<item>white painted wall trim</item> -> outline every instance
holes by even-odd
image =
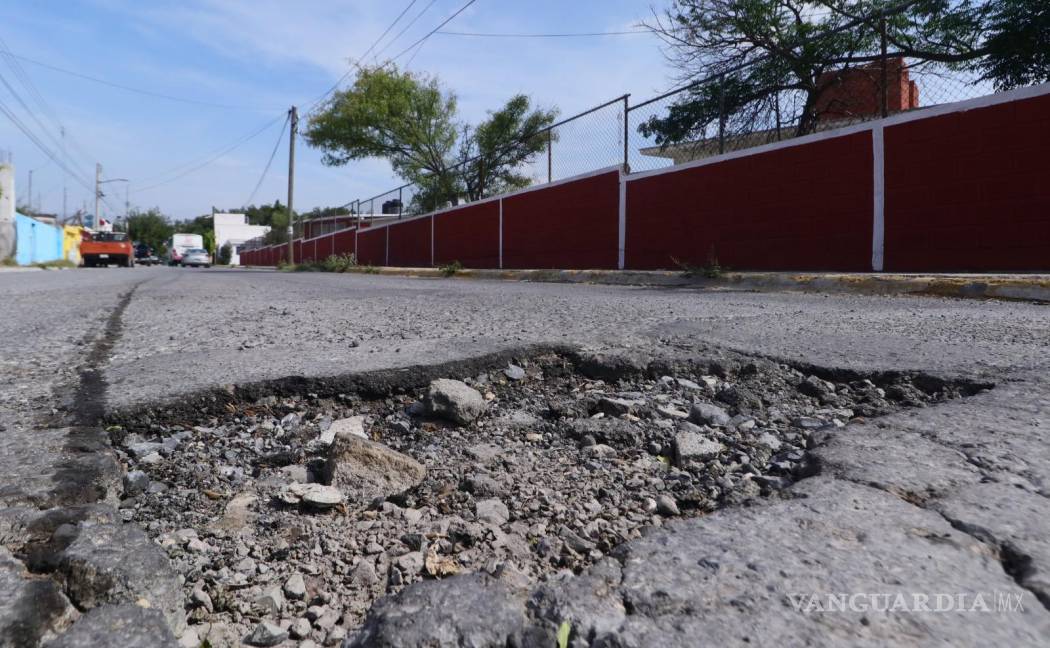
[[[499,203],[499,240],[498,247],[499,269],[503,269],[503,202],[501,197]]]
[[[619,180],[618,209],[618,269],[623,270],[625,266],[626,221],[626,199],[627,185],[622,168],[621,170]]]
[[[880,122],[872,130],[873,174],[874,189],[872,255],[872,271],[881,272],[884,267],[885,227],[885,161],[884,128]]]

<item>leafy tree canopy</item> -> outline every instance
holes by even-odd
[[[457,204],[461,198],[474,199],[502,190],[527,185],[529,179],[520,173],[520,166],[543,148],[547,142],[536,135],[554,121],[557,111],[532,108],[529,98],[522,95],[514,97],[480,124],[473,126],[464,123],[457,117],[457,101],[454,94],[443,89],[435,77],[399,71],[395,66],[361,68],[352,87],[335,93],[310,119],[304,132],[308,142],[323,151],[325,164],[339,166],[354,160],[372,157],[387,159],[397,174],[419,188],[414,200],[418,209],[430,209],[446,204]]]
[[[821,118],[822,97],[832,90],[841,71],[872,64],[881,58],[881,32],[884,15],[888,55],[907,58],[912,69],[935,65],[947,71],[975,70],[1001,90],[1050,78],[1050,4],[1043,0],[914,0],[910,3],[890,0],[673,0],[669,9],[647,26],[665,41],[667,55],[683,82],[701,82],[680,95],[665,114],[654,116],[640,126],[639,131],[662,145],[704,139],[721,127],[730,133],[750,132],[793,123],[799,135],[814,131]]]
[[[159,254],[166,253],[166,242],[174,232],[174,228],[169,218],[156,206],[147,210],[131,209],[127,219],[127,230],[131,239],[137,242],[145,243],[155,250]]]

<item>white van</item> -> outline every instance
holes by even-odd
[[[180,263],[184,254],[190,249],[199,248],[204,248],[203,238],[200,234],[175,233],[167,242],[168,265],[174,266]]]

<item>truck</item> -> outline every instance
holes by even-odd
[[[175,266],[179,264],[187,250],[191,249],[204,247],[203,238],[200,234],[176,233],[167,241],[168,259],[168,265]]]
[[[80,246],[80,253],[83,267],[107,266],[111,264],[115,264],[120,267],[134,267],[134,252],[132,244],[126,233],[120,232],[89,230],[85,229],[82,234]]]

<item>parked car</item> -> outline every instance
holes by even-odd
[[[211,266],[212,262],[211,257],[205,249],[201,248],[190,248],[185,251],[180,260],[181,267],[203,267],[207,268]]]
[[[155,265],[160,263],[160,260],[153,249],[148,245],[144,243],[139,243],[135,245],[135,252],[134,254],[135,262],[142,265]]]
[[[103,267],[113,264],[123,267],[134,267],[134,252],[131,242],[124,232],[94,231],[84,229],[82,235],[80,251],[83,267]]]

